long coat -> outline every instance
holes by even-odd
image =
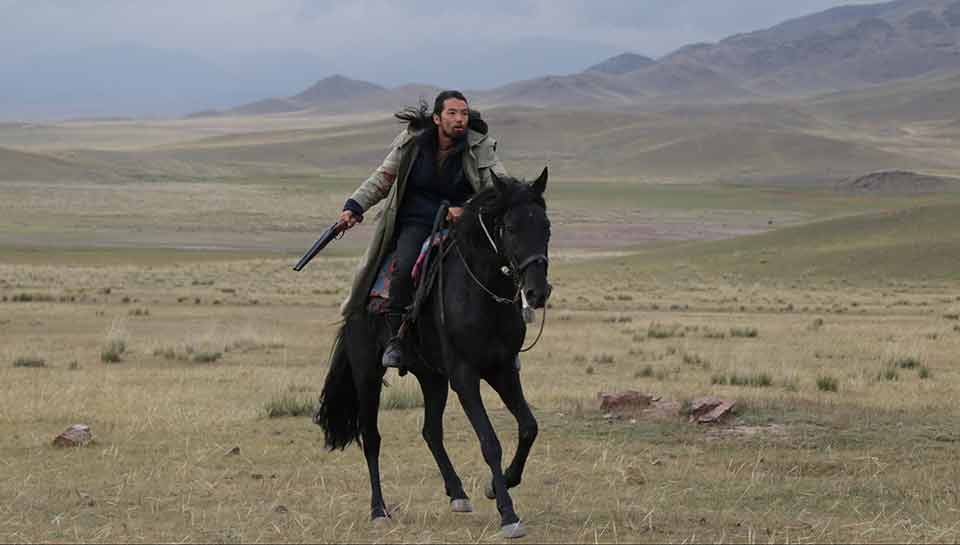
[[[386,207],[378,214],[378,221],[373,238],[357,268],[350,294],[341,306],[341,314],[346,317],[365,310],[370,291],[375,281],[381,264],[391,250],[396,231],[398,214],[413,162],[419,152],[416,135],[420,133],[404,130],[392,143],[390,152],[384,162],[351,196],[364,210],[368,210],[383,199],[387,199]],[[493,137],[470,129],[467,135],[467,145],[463,155],[464,174],[474,191],[478,192],[492,182],[491,171],[502,177],[508,175],[496,153],[497,142]],[[396,177],[392,184],[385,178],[384,173],[395,173]]]

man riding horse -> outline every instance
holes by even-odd
[[[429,235],[436,215],[443,201],[450,203],[447,219],[454,223],[462,212],[462,206],[472,195],[491,184],[492,174],[503,177],[508,174],[496,154],[496,141],[487,134],[487,126],[478,115],[470,111],[466,98],[458,91],[449,90],[439,93],[435,100],[432,113],[432,126],[405,129],[393,142],[388,154],[380,166],[346,201],[339,220],[349,229],[363,220],[363,214],[383,199],[388,200],[372,241],[357,271],[350,294],[340,310],[345,317],[365,311],[369,295],[384,260],[393,252],[393,257],[389,266],[389,299],[386,309],[386,318],[392,335],[382,357],[382,366],[404,368],[407,363],[407,356],[399,333],[407,307],[412,303],[415,288],[411,272],[424,241]],[[422,104],[420,110],[408,109],[397,114],[398,118],[416,126],[416,121],[424,117],[426,104]]]
[[[545,308],[552,289],[548,281],[550,226],[544,195],[548,177],[547,168],[532,183],[507,176],[496,154],[496,142],[486,135],[486,126],[460,93],[446,90],[437,97],[432,116],[425,102],[396,114],[409,126],[396,140],[381,167],[347,200],[340,221],[351,228],[379,201],[388,199],[375,234],[342,309],[344,319],[329,357],[329,366],[313,421],[324,429],[327,449],[342,449],[358,441],[367,463],[371,489],[370,515],[375,525],[390,520],[390,511],[383,496],[379,462],[381,439],[378,429],[378,414],[386,367],[398,366],[411,372],[420,384],[424,402],[422,435],[438,467],[452,512],[472,512],[472,504],[443,444],[443,417],[449,389],[454,391],[479,440],[483,457],[491,473],[484,494],[496,502],[503,537],[522,537],[526,532],[508,490],[520,484],[527,459],[538,433],[537,422],[523,393],[517,362],[527,333],[522,308]],[[435,254],[436,267],[424,267],[423,297],[412,303],[421,310],[406,317],[410,323],[402,328],[403,313],[414,297],[410,271],[446,200],[451,206],[447,218],[453,221],[446,244]],[[503,468],[503,450],[485,408],[479,387],[482,380],[491,386],[517,421],[517,448],[508,466]],[[389,274],[387,315],[380,316],[384,305],[378,278],[385,263]],[[379,302],[371,308],[371,292],[376,282]],[[404,347],[400,335],[410,336],[409,346]],[[406,358],[404,352],[415,353],[417,358]]]

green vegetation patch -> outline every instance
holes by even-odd
[[[46,367],[46,360],[36,356],[23,356],[15,359],[13,363],[13,367],[18,368],[42,368]]]

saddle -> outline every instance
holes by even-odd
[[[439,260],[433,256],[444,253],[449,236],[449,229],[442,229],[423,241],[420,252],[411,272],[415,289],[415,294],[411,309],[407,316],[407,320],[416,315],[414,310],[418,311],[424,299],[431,289],[439,270]],[[385,314],[390,297],[390,279],[397,266],[397,260],[392,252],[384,260],[369,294],[369,299],[367,309],[370,314]]]

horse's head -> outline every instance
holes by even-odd
[[[493,185],[497,194],[497,203],[492,212],[496,214],[496,226],[501,242],[500,254],[507,260],[512,271],[520,284],[520,289],[528,304],[534,308],[541,308],[545,306],[552,289],[547,279],[548,265],[548,247],[550,235],[550,222],[547,216],[544,196],[548,175],[545,167],[538,179],[531,183],[520,182],[512,179],[501,179],[493,174]]]

